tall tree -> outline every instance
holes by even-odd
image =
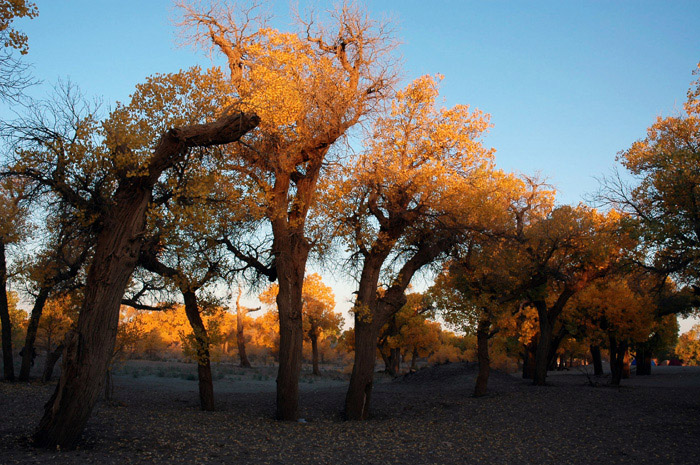
[[[3,376],[6,381],[14,381],[15,377],[14,370],[14,362],[12,342],[12,326],[7,288],[8,275],[7,258],[8,247],[19,242],[26,234],[28,214],[26,206],[22,204],[23,197],[21,185],[11,180],[4,180],[0,186],[0,217],[4,218],[0,227],[0,320],[2,327]]]
[[[279,310],[280,343],[276,417],[282,420],[296,420],[298,412],[298,382],[301,365],[303,334],[303,305],[302,290],[307,260],[315,242],[308,237],[307,219],[315,204],[320,178],[329,166],[326,162],[331,147],[377,106],[393,79],[389,53],[394,45],[386,28],[354,6],[344,5],[331,12],[329,28],[318,26],[313,19],[298,22],[298,32],[281,32],[266,25],[264,19],[255,16],[255,6],[243,12],[219,4],[210,8],[197,8],[184,2],[180,4],[183,15],[182,26],[190,32],[194,42],[221,52],[228,61],[231,87],[240,100],[244,110],[256,112],[261,121],[255,136],[237,151],[228,169],[247,175],[255,189],[251,194],[259,200],[271,240],[266,259],[249,254],[240,241],[231,242],[233,253],[261,273],[278,282],[277,306]]]
[[[355,420],[366,419],[369,414],[377,341],[381,329],[406,302],[405,292],[415,274],[447,252],[472,229],[484,229],[499,222],[496,205],[500,200],[496,181],[507,181],[508,177],[492,171],[492,151],[483,147],[480,138],[489,125],[487,116],[464,105],[443,109],[437,108],[438,81],[425,75],[397,93],[390,112],[377,120],[368,146],[338,185],[329,201],[331,210],[338,212],[342,236],[353,254],[359,277],[358,294],[353,308],[355,323],[355,359],[345,406],[346,417]],[[380,290],[380,276],[385,273],[386,287]]]
[[[641,223],[640,233],[647,252],[643,256],[645,266],[665,275],[673,274],[678,283],[693,286],[696,296],[700,296],[700,206],[700,78],[689,89],[683,112],[676,116],[660,117],[648,128],[646,137],[637,141],[628,149],[619,153],[618,160],[635,178],[633,186],[626,185],[619,177],[606,180],[601,193],[602,200],[612,203],[617,208],[630,214]],[[700,76],[700,63],[694,73]]]
[[[61,378],[34,436],[36,444],[45,447],[75,447],[102,387],[116,337],[120,303],[142,247],[148,207],[154,202],[153,194],[162,173],[187,156],[196,156],[195,147],[210,147],[235,142],[257,125],[258,117],[232,108],[230,99],[222,98],[216,73],[203,74],[195,70],[151,78],[143,85],[138,86],[128,105],[119,105],[102,124],[93,112],[81,115],[81,105],[75,99],[48,107],[49,112],[32,121],[20,122],[16,128],[18,160],[5,173],[21,176],[43,187],[74,207],[81,214],[76,218],[94,231],[94,254],[88,270],[83,301],[75,330],[67,337],[63,357]]]

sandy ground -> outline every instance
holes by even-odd
[[[578,371],[550,373],[548,386],[538,388],[512,374],[492,373],[489,396],[477,399],[470,396],[476,372],[475,365],[449,364],[423,370],[395,380],[379,374],[372,401],[374,418],[365,422],[344,422],[340,413],[347,383],[345,374],[329,370],[320,379],[304,373],[300,385],[302,423],[273,421],[275,367],[244,370],[222,364],[214,369],[217,412],[203,412],[198,409],[197,381],[191,380],[195,365],[151,362],[131,362],[116,374],[113,402],[100,402],[94,412],[78,451],[49,451],[33,449],[28,439],[41,414],[41,408],[53,389],[53,385],[0,383],[0,463],[111,463],[259,463],[282,464],[311,463],[357,464],[372,463],[552,463],[632,463],[697,464],[700,460],[700,367],[655,367],[651,376],[626,379],[620,389],[607,386],[607,378],[591,378],[598,387],[591,386],[586,375]]]

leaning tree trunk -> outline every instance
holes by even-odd
[[[376,323],[362,321],[356,312],[355,317],[355,350],[354,363],[345,404],[345,414],[348,420],[366,420],[369,416],[369,412],[376,357],[376,344],[379,334]]]
[[[67,336],[63,356],[61,379],[52,397],[47,404],[45,413],[34,436],[37,445],[52,448],[58,446],[70,448],[75,446],[83,430],[101,390],[114,346],[118,323],[119,310],[124,291],[135,266],[141,244],[137,237],[143,230],[146,210],[152,190],[136,185],[126,187],[129,183],[121,186],[116,195],[117,201],[110,214],[104,219],[105,223],[98,237],[93,262],[88,273],[83,304],[80,311],[76,328]]]
[[[52,351],[47,353],[43,372],[42,377],[42,382],[49,382],[52,377],[55,365],[61,357],[64,347],[65,347],[63,343],[61,343]]]
[[[480,397],[485,395],[487,391],[487,385],[490,372],[490,361],[488,344],[490,336],[491,321],[488,317],[484,317],[479,320],[477,330],[477,357],[479,366],[479,370],[475,385],[474,394],[475,397]]]
[[[277,420],[296,421],[298,416],[299,379],[302,362],[303,328],[302,317],[302,289],[305,271],[305,267],[310,247],[303,237],[298,238],[275,234],[275,242],[281,252],[277,254],[276,266],[277,270],[279,291],[276,300],[279,312],[280,337],[279,356],[279,364],[277,382],[276,415]]]
[[[22,362],[19,377],[19,381],[28,381],[30,376],[30,372],[33,361],[34,346],[40,320],[41,314],[52,287],[43,286],[39,291],[32,310],[27,330],[24,347],[24,353],[22,357]]]
[[[593,362],[594,368],[594,376],[602,376],[603,374],[602,358],[601,353],[600,346],[596,345],[591,345],[590,350]]]
[[[47,403],[44,414],[34,435],[35,445],[50,448],[70,448],[75,447],[101,391],[108,365],[112,355],[116,337],[120,304],[127,284],[135,268],[142,245],[146,212],[154,186],[163,172],[184,156],[188,148],[198,146],[211,146],[234,142],[256,126],[259,121],[257,117],[239,113],[226,115],[211,123],[170,129],[160,138],[147,167],[147,175],[121,179],[108,211],[102,214],[93,259],[87,275],[83,301],[75,330],[71,331],[66,340],[63,356],[61,377],[54,393]]]
[[[247,368],[251,368],[250,362],[247,356],[245,342],[244,326],[245,310],[241,307],[240,302],[241,293],[239,293],[236,303],[236,321],[237,325],[236,330],[236,338],[240,362],[240,367]]]
[[[3,361],[4,367],[3,372],[5,381],[15,381],[12,341],[12,329],[9,311],[9,305],[7,293],[7,276],[6,253],[6,247],[4,242],[0,239],[0,322],[2,325],[2,343]]]
[[[198,370],[198,374],[200,405],[201,409],[205,411],[211,411],[215,410],[214,401],[213,380],[211,370],[209,340],[207,332],[200,314],[195,292],[191,290],[184,290],[183,295],[186,315],[194,333],[196,354]]]

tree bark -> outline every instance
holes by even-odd
[[[320,375],[319,364],[318,341],[318,333],[317,335],[318,330],[312,326],[312,328],[309,332],[309,337],[311,341],[312,351],[312,374],[318,376]]]
[[[478,321],[477,332],[477,356],[479,367],[478,375],[476,380],[474,392],[474,397],[480,397],[485,395],[487,391],[487,387],[490,370],[490,361],[488,343],[490,338],[491,322],[489,316],[484,316]]]
[[[33,306],[30,319],[28,324],[24,347],[24,351],[19,377],[19,381],[28,381],[30,376],[30,372],[33,360],[32,353],[34,350],[34,346],[40,320],[44,306],[52,288],[44,285],[40,289]]]
[[[215,411],[214,401],[213,380],[211,372],[210,353],[210,347],[208,335],[202,319],[200,313],[195,292],[191,290],[184,290],[183,295],[185,306],[185,312],[189,322],[193,330],[195,341],[196,359],[198,367],[198,377],[200,404],[201,409],[205,411]]]
[[[535,363],[535,355],[537,343],[533,341],[528,344],[523,346],[523,379],[534,379]]]
[[[47,353],[45,364],[42,376],[42,382],[49,382],[52,377],[55,365],[61,357],[65,345],[62,343],[52,351]]]
[[[356,312],[355,319],[355,353],[354,362],[345,404],[345,416],[350,420],[363,420],[368,419],[376,357],[376,342],[380,331],[370,322],[358,321],[358,316]]]
[[[590,350],[593,362],[594,368],[594,376],[602,376],[603,374],[602,358],[601,353],[600,346],[596,345],[591,345]]]
[[[644,376],[651,375],[651,361],[652,355],[650,351],[641,343],[637,348],[636,355],[636,376]]]
[[[250,362],[247,356],[245,342],[244,326],[245,310],[241,307],[240,302],[241,293],[239,292],[236,304],[236,323],[237,321],[236,338],[240,362],[240,367],[247,368],[251,368]]]
[[[4,379],[7,381],[15,381],[13,354],[12,341],[12,327],[9,312],[9,305],[7,293],[7,276],[6,253],[6,244],[0,239],[0,322],[2,325],[2,334],[3,370]]]
[[[545,385],[551,345],[553,333],[553,325],[550,319],[545,301],[538,301],[534,303],[538,311],[539,321],[539,337],[535,355],[535,368],[533,376],[533,384],[542,386]]]
[[[63,354],[61,377],[54,393],[47,403],[44,414],[34,435],[35,445],[48,448],[71,448],[75,447],[101,391],[106,371],[114,349],[120,305],[127,284],[136,265],[141,248],[147,207],[151,199],[153,187],[163,172],[184,156],[190,147],[219,145],[236,141],[260,122],[257,117],[239,113],[226,115],[212,123],[171,129],[161,137],[147,166],[147,175],[121,179],[110,205],[102,214],[93,259],[87,275],[83,301],[75,330],[69,332]]]
[[[302,293],[306,262],[310,248],[307,242],[303,237],[296,235],[292,237],[283,233],[275,233],[275,249],[279,250],[276,259],[279,289],[276,301],[279,312],[280,336],[278,377],[277,378],[276,417],[279,420],[296,421],[298,417],[298,384],[302,361],[303,330],[302,313]],[[287,221],[281,220],[273,221],[273,231],[277,221]],[[286,229],[286,223],[282,228]]]
[[[625,358],[627,351],[628,345],[626,341],[618,341],[616,337],[613,334],[609,335],[610,349],[611,379],[610,385],[619,386],[622,378],[623,378],[623,374],[625,362]]]

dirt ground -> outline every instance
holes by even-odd
[[[272,419],[275,397],[275,368],[270,366],[246,370],[222,364],[214,368],[217,412],[199,411],[195,365],[163,362],[131,362],[116,371],[113,402],[101,401],[95,409],[78,451],[42,450],[33,448],[28,439],[54,386],[37,383],[0,383],[0,463],[85,464],[171,463],[176,464],[214,463],[233,464],[394,464],[533,463],[564,464],[623,463],[699,464],[700,460],[700,369],[696,367],[655,367],[651,376],[625,379],[621,388],[608,387],[606,378],[595,378],[578,371],[552,373],[546,387],[536,387],[514,375],[492,372],[488,397],[471,398],[477,366],[459,363],[427,368],[395,380],[378,373],[373,398],[373,418],[365,422],[344,422],[340,414],[347,384],[347,374],[328,370],[320,379],[304,373],[300,385],[302,422],[277,422]]]

